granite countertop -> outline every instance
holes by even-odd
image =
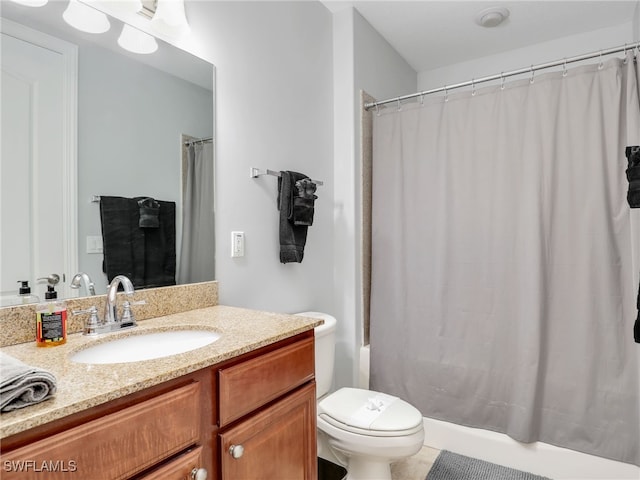
[[[54,397],[39,404],[0,414],[0,439],[89,408],[216,364],[311,329],[320,324],[323,320],[218,305],[141,321],[136,328],[87,338],[80,333],[69,335],[66,345],[39,349],[34,342],[24,343],[2,348],[3,352],[31,365],[49,370],[57,377],[57,392]],[[75,352],[110,339],[157,331],[186,329],[208,329],[221,335],[220,339],[209,345],[188,352],[157,359],[138,362],[101,365],[76,363],[69,360],[69,356]]]

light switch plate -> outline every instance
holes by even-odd
[[[86,236],[86,254],[103,254],[103,241],[101,236]]]

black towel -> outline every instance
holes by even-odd
[[[144,269],[144,286],[148,288],[153,287],[176,285],[176,227],[175,223],[176,207],[176,202],[156,200],[159,205],[159,212],[158,216],[159,228],[143,228],[145,240]]]
[[[147,197],[138,201],[139,211],[139,226],[142,228],[158,228],[160,225],[159,216],[160,204],[151,197]]]
[[[277,201],[279,212],[280,263],[287,263],[294,262],[301,263],[303,259],[308,227],[307,225],[295,225],[293,220],[294,200],[297,195],[296,182],[303,179],[308,178],[306,175],[291,171],[282,171],[281,175],[278,179],[278,197]]]
[[[630,146],[626,148],[625,152],[628,162],[628,167],[626,171],[627,178],[629,182],[629,187],[627,197],[628,202],[631,208],[640,208],[640,146]],[[634,324],[634,339],[636,343],[640,343],[640,285],[639,287],[637,301],[638,316]]]
[[[627,178],[629,182],[628,194],[627,195],[628,202],[631,208],[640,208],[640,146],[628,146],[625,151],[628,161],[628,168],[626,171]]]
[[[315,201],[317,197],[314,193],[317,188],[316,184],[308,178],[304,178],[295,182],[296,191],[295,195],[292,195],[293,202],[291,219],[295,225],[303,225],[310,226],[313,224],[314,208]]]
[[[634,324],[634,339],[636,343],[640,343],[640,287],[638,293],[637,302],[638,316]]]
[[[103,241],[103,268],[109,282],[117,275],[122,274],[130,278],[135,288],[153,287],[175,285],[176,258],[175,237],[175,202],[155,201],[158,205],[158,228],[140,228],[140,206],[138,202],[150,197],[140,197],[132,198],[101,196],[100,207]]]
[[[103,245],[103,270],[107,275],[108,283],[117,275],[126,275],[136,288],[144,284],[144,263],[145,241],[144,231],[139,228],[139,214],[137,208],[132,208],[131,199],[122,197],[100,196],[100,215],[102,227]]]

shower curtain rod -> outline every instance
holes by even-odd
[[[213,138],[211,137],[205,137],[207,138],[195,139],[189,140],[184,142],[185,147],[186,146],[189,146],[193,144],[200,143],[205,143],[212,142]]]
[[[398,103],[398,107],[402,101],[435,93],[444,92],[454,89],[469,86],[475,86],[476,84],[505,78],[526,73],[532,73],[539,70],[560,66],[584,60],[627,51],[634,49],[640,51],[640,42],[630,45],[626,44],[622,46],[576,56],[542,64],[534,65],[528,67],[492,75],[464,82],[424,91],[375,102],[365,103],[364,106],[365,110],[391,103]]]

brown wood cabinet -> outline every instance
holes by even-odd
[[[314,385],[310,384],[301,388],[265,409],[220,434],[222,479],[287,480],[308,480],[315,479],[317,475],[316,442],[315,426],[316,402]]]
[[[113,480],[137,479],[146,480],[191,480],[200,469],[207,469],[207,480],[317,480],[316,423],[313,330],[216,365],[3,439],[0,451],[2,480],[69,479]]]
[[[225,480],[314,480],[317,476],[316,419],[316,401],[314,375],[314,338],[308,338],[250,360],[219,370],[220,416],[221,478]]]

